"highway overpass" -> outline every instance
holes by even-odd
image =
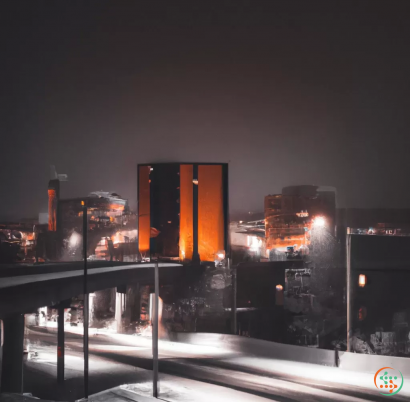
[[[66,300],[83,293],[83,262],[76,262],[23,265],[8,265],[0,266],[0,318],[4,318],[17,313],[29,313],[40,307],[56,305],[61,301]],[[126,263],[99,261],[88,262],[88,289],[90,293],[100,290],[128,284],[154,284],[154,263]],[[185,268],[180,264],[173,263],[159,263],[160,273],[160,283],[166,283],[175,280],[182,274]]]
[[[50,263],[28,265],[24,264],[5,265],[0,266],[0,317],[3,323],[1,334],[2,340],[1,373],[1,392],[22,392],[22,387],[24,328],[24,314],[30,313],[43,306],[56,306],[59,310],[59,314],[63,317],[64,308],[71,298],[82,294],[84,290],[84,277],[83,262]],[[100,290],[139,283],[145,285],[154,284],[154,263],[118,263],[102,261],[93,261],[88,264],[87,286],[90,293]],[[186,267],[176,263],[160,262],[159,267],[160,283],[172,283],[184,274]],[[64,378],[64,320],[59,320],[63,325],[59,325],[58,332],[58,345],[60,366],[59,378]]]

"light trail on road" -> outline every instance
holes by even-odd
[[[342,376],[355,374],[334,368],[294,362],[255,358],[251,356],[243,356],[215,347],[198,347],[194,345],[181,344],[162,340],[160,344],[160,365],[161,379],[167,378],[168,389],[172,389],[173,380],[177,384],[184,378],[196,382],[206,383],[211,386],[225,387],[249,395],[249,401],[255,396],[256,400],[299,401],[344,401],[348,402],[371,401],[384,401],[385,397],[379,395],[377,391],[365,386],[360,387],[351,384]],[[90,384],[93,393],[124,384],[135,384],[143,390],[145,384],[151,382],[152,359],[151,338],[130,335],[108,334],[94,334],[90,339]],[[29,378],[35,370],[37,379],[41,378],[38,373],[47,374],[49,378],[55,377],[56,353],[56,334],[39,328],[28,332],[32,352],[37,352],[37,356],[26,362],[26,376],[33,385]],[[81,390],[82,372],[82,337],[78,334],[66,331],[66,388],[70,386]],[[388,400],[407,401],[406,396],[396,395]],[[338,378],[331,379],[332,375],[324,376],[330,369]]]

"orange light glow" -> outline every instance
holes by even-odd
[[[48,197],[49,201],[48,210],[49,214],[48,225],[48,230],[51,231],[56,231],[57,229],[57,197],[56,190],[54,189],[48,189]]]
[[[366,318],[367,314],[367,308],[363,306],[361,306],[358,311],[358,319],[359,321],[363,321]]]
[[[139,211],[138,221],[138,230],[139,228],[138,236],[139,252],[142,254],[149,253],[150,249],[150,234],[151,230],[150,227],[150,186],[149,182],[150,166],[139,166],[139,206],[138,213]]]
[[[198,168],[198,199],[198,249],[201,261],[214,261],[216,251],[224,249],[224,223],[223,200],[222,175],[222,165],[199,165]]]
[[[116,244],[124,242],[124,238],[120,232],[116,232],[115,235],[111,236],[111,240],[113,241],[113,244]]]
[[[256,236],[249,236],[248,234],[247,238],[247,242],[248,246],[251,251],[259,251],[262,245],[262,240]]]
[[[193,165],[180,165],[180,229],[179,252],[180,260],[192,260],[193,248],[193,171]]]
[[[124,209],[124,205],[116,203],[111,203],[110,205],[110,209],[116,211],[123,211]]]

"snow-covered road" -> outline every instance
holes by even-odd
[[[171,401],[259,401],[264,400],[287,401],[384,401],[386,397],[379,394],[370,375],[322,366],[233,354],[229,351],[217,347],[189,345],[160,340],[161,399]],[[120,385],[127,384],[135,391],[147,396],[151,391],[152,369],[151,338],[126,335],[94,333],[90,338],[90,392],[94,393]],[[25,390],[43,398],[76,399],[82,397],[82,371],[83,367],[81,330],[68,327],[66,331],[66,381],[62,390],[56,386],[56,338],[55,329],[43,329],[37,328],[29,333],[31,351],[37,353],[25,364]],[[389,398],[389,400],[408,400],[408,390],[404,388],[401,394]]]

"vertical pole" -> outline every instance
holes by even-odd
[[[237,333],[237,269],[236,267],[232,267],[232,332],[235,336]],[[231,259],[228,259],[228,263],[230,267],[231,265]]]
[[[346,241],[346,296],[347,318],[347,351],[350,352],[351,350],[350,331],[351,333],[351,310],[350,312],[351,304],[350,296],[351,286],[351,256],[351,239],[350,228],[347,228]]]
[[[58,311],[57,340],[57,383],[64,383],[65,350],[64,315],[64,305],[60,303],[58,307]]]
[[[158,337],[159,315],[159,277],[158,260],[156,260],[155,265],[155,292],[153,314],[153,334],[152,338],[153,344],[152,346],[153,350],[153,396],[158,399]]]
[[[199,263],[200,259],[198,247],[198,188],[199,184],[197,180],[198,180],[198,164],[194,164],[193,167],[193,224],[193,255],[192,259],[194,263]]]
[[[222,164],[223,186],[223,200],[224,222],[224,248],[227,256],[231,256],[230,244],[229,215],[229,185],[228,168],[228,164]]]
[[[122,303],[123,294],[118,292],[118,287],[117,289],[115,303],[115,316],[117,331],[117,333],[122,333],[123,328],[122,327],[122,318],[124,310],[123,309],[123,301]]]
[[[4,319],[4,341],[2,363],[1,392],[19,393],[23,393],[23,357],[24,341],[25,323],[24,314],[17,314]]]
[[[83,210],[83,247],[84,269],[84,303],[83,326],[84,331],[83,336],[84,362],[84,394],[86,399],[88,399],[88,386],[89,364],[88,336],[89,316],[89,302],[87,282],[87,234],[88,230],[87,219],[87,207],[82,200]]]

